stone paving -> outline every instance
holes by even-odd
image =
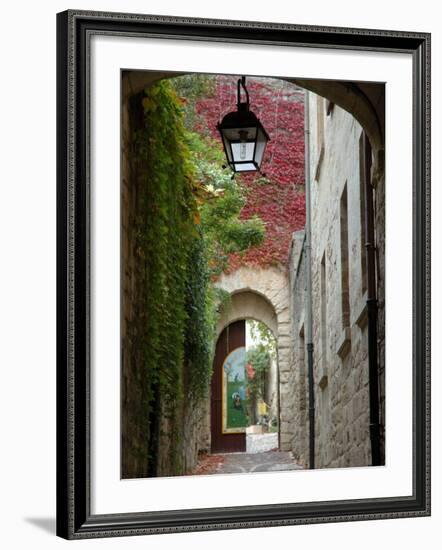
[[[268,452],[251,454],[247,453],[231,453],[212,455],[207,455],[201,458],[193,475],[240,473],[265,472],[280,471],[299,470],[304,468],[295,461],[291,452],[279,451],[270,451]]]

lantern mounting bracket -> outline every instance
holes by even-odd
[[[246,78],[247,77],[243,76],[239,79],[238,78],[237,87],[237,106],[238,110],[244,110],[248,111],[249,109],[250,104],[249,99],[249,95],[248,91],[246,87]],[[246,100],[245,102],[241,102],[241,87],[242,87],[244,91],[246,96]]]

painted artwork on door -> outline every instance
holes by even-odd
[[[243,433],[248,425],[247,404],[247,386],[246,363],[246,347],[238,347],[231,352],[226,358],[223,365],[223,402],[222,433]]]

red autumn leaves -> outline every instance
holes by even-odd
[[[247,78],[247,86],[250,97],[250,107],[260,119],[270,136],[262,167],[265,178],[260,174],[251,173],[239,176],[248,191],[245,205],[241,213],[243,220],[257,214],[266,224],[266,235],[262,244],[242,254],[231,254],[229,261],[229,271],[233,271],[243,265],[254,265],[260,267],[287,263],[292,233],[304,227],[305,220],[304,173],[304,117],[303,92],[290,83],[281,80],[258,78]],[[232,76],[220,76],[216,76],[216,90],[213,96],[197,101],[196,109],[201,118],[196,129],[204,133],[209,132],[212,137],[220,142],[216,124],[228,112],[236,109],[236,78]]]

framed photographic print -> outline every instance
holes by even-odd
[[[430,514],[430,39],[429,34],[69,10],[57,15],[58,332],[57,337],[57,534],[67,539],[422,516]]]

